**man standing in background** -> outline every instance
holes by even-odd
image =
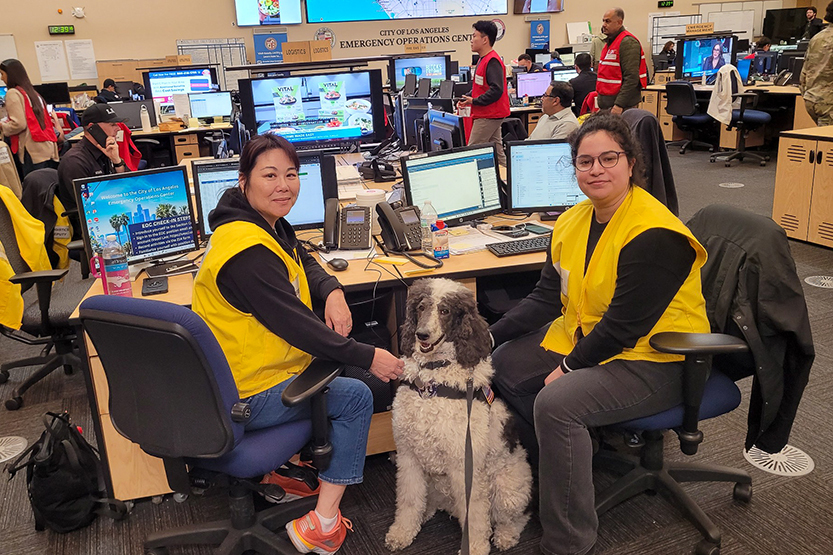
[[[601,33],[594,36],[592,39],[589,53],[592,59],[592,64],[594,72],[598,72],[600,58],[602,49],[605,47],[606,35]]]
[[[820,126],[833,125],[833,24],[820,32],[810,40],[800,78],[800,87],[808,114]],[[825,18],[829,21],[833,21],[833,2],[827,5]]]
[[[471,50],[479,55],[479,60],[475,69],[471,96],[463,96],[457,104],[458,108],[471,107],[472,127],[468,143],[472,145],[491,143],[496,145],[499,164],[506,165],[506,158],[502,143],[502,132],[501,128],[503,120],[510,115],[509,97],[506,88],[506,70],[501,58],[493,48],[497,35],[497,27],[492,21],[482,20],[475,23],[471,41]]]
[[[808,20],[801,38],[807,40],[811,39],[822,30],[825,26],[823,21],[817,17],[817,9],[813,5],[807,8],[806,14],[807,20]],[[831,20],[825,18],[829,21]]]
[[[641,90],[648,85],[647,65],[641,45],[636,37],[623,27],[624,11],[620,8],[613,8],[604,13],[601,31],[607,35],[606,43],[601,53],[597,78],[598,107],[603,110],[608,109],[615,114],[621,114],[624,110],[638,106],[641,100]]]

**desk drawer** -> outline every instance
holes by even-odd
[[[195,144],[191,144],[181,145],[177,144],[175,147],[176,157],[176,163],[178,164],[184,159],[200,158],[199,145]]]
[[[183,145],[198,144],[198,138],[196,133],[189,133],[185,134],[174,135],[173,139],[176,146]]]

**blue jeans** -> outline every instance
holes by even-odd
[[[358,484],[362,482],[368,434],[373,408],[372,394],[368,386],[359,380],[351,378],[337,377],[329,385],[329,391],[327,395],[327,409],[331,424],[330,440],[333,450],[329,467],[319,473],[319,478],[326,482],[342,485]],[[287,407],[282,403],[281,396],[283,391],[294,378],[291,378],[265,391],[250,397],[244,401],[250,404],[251,416],[246,425],[246,430],[254,430],[311,418],[311,403],[306,403],[293,407]]]

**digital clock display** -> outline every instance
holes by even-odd
[[[75,35],[75,29],[74,25],[48,25],[48,31],[50,35]]]
[[[658,0],[658,8],[668,8],[673,7],[674,3],[674,0]]]

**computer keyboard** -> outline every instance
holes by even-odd
[[[546,251],[549,247],[550,241],[550,235],[541,235],[535,237],[513,241],[500,242],[485,245],[495,256],[501,257]]]

